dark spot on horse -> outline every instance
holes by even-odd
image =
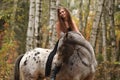
[[[36,62],[36,58],[34,57],[33,58]]]
[[[34,56],[36,56],[41,53],[39,52],[38,52],[34,54],[36,55]]]
[[[27,65],[27,60],[25,60],[24,65]]]
[[[72,72],[72,67],[70,69]]]
[[[74,37],[70,36],[71,39]]]
[[[38,61],[35,62],[38,63]]]
[[[70,65],[73,65],[73,62],[70,62]]]
[[[41,58],[39,57],[38,55],[37,59]]]

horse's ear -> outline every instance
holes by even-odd
[[[60,35],[60,37],[63,37],[65,33],[61,32]]]
[[[68,33],[66,33],[65,37],[68,37]]]

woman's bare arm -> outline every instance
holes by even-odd
[[[73,20],[74,30],[75,31],[79,33],[79,30],[75,22],[74,21],[73,19],[72,22]]]
[[[56,24],[56,30],[58,39],[60,38],[60,34],[61,30],[60,32],[60,26],[58,22]]]

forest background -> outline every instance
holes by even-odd
[[[97,71],[95,75],[95,80],[120,80],[120,0],[0,0],[0,80],[13,80],[13,77],[14,63],[16,59],[20,54],[24,54],[27,51],[36,47],[49,48],[53,48],[56,41],[55,23],[57,18],[56,12],[56,8],[59,6],[63,6],[67,8],[68,8],[71,13],[72,17],[75,21],[80,31],[84,36],[92,45],[95,51],[95,53],[98,63]]]

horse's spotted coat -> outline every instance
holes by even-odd
[[[59,41],[57,53],[54,58],[53,60],[52,67],[53,69],[53,67],[62,63],[62,66],[60,71],[57,75],[57,79],[55,80],[92,80],[93,76],[95,72],[96,65],[97,65],[93,49],[89,42],[84,39],[83,36],[77,33],[73,32],[69,32],[69,33],[63,36]],[[50,49],[36,48],[36,49],[26,52],[26,53],[23,57],[20,62],[20,72],[22,79],[23,80],[38,80],[38,77],[40,80],[44,80],[39,78],[45,78],[45,72],[46,62],[50,52],[52,51]],[[88,65],[90,66],[85,66]],[[17,80],[19,80],[18,78]]]

